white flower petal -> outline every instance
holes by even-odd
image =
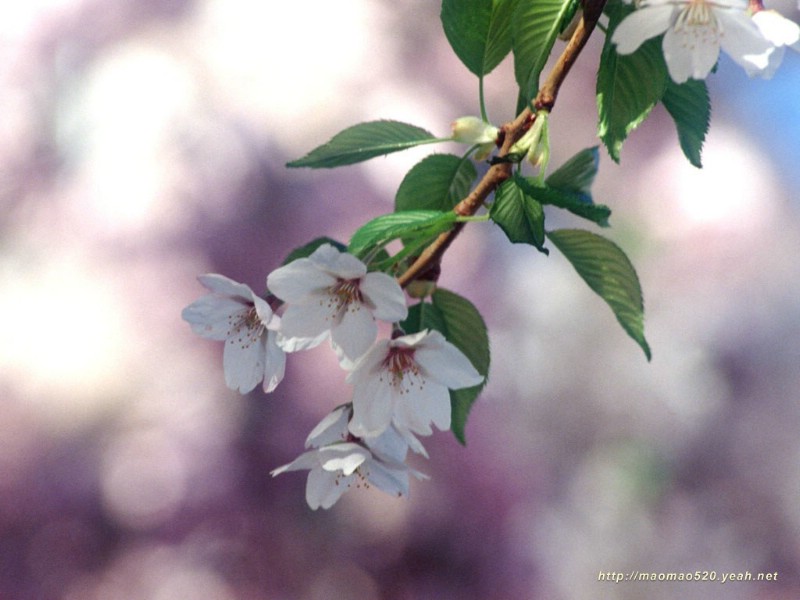
[[[452,344],[446,341],[438,331],[431,331],[429,340],[419,345],[415,351],[414,358],[418,365],[424,369],[427,378],[437,381],[451,389],[459,389],[480,384],[484,379],[465,355]]]
[[[433,433],[431,426],[431,419],[428,413],[426,404],[427,396],[418,392],[416,389],[412,389],[409,394],[405,395],[402,400],[396,404],[393,416],[393,423],[400,429],[408,430],[419,435],[427,436]]]
[[[286,357],[284,351],[277,345],[277,332],[272,331],[268,331],[266,337],[266,352],[264,365],[263,382],[263,388],[266,393],[271,393],[283,379],[285,372]]]
[[[392,346],[406,348],[414,348],[424,340],[432,333],[431,330],[426,329],[413,334],[409,334],[396,338],[391,341]]]
[[[322,271],[308,258],[303,258],[294,261],[270,273],[267,279],[267,286],[271,293],[288,304],[292,304],[313,301],[315,295],[321,294],[336,283],[336,277]]]
[[[323,469],[330,472],[342,471],[344,475],[350,475],[370,457],[369,451],[358,444],[352,443],[342,443],[323,447],[319,449],[320,460]]]
[[[452,408],[448,389],[443,386],[432,386],[431,384],[425,404],[426,415],[435,426],[440,430],[444,431],[450,429]]]
[[[365,264],[351,254],[341,252],[329,244],[321,245],[308,259],[319,269],[339,278],[347,280],[361,278],[367,271]]]
[[[270,324],[273,319],[273,311],[267,302],[263,299],[253,294],[252,298],[252,302],[255,308],[260,321],[266,326]]]
[[[439,429],[444,431],[450,429],[451,412],[450,394],[446,387],[431,381],[427,381],[424,389],[410,388],[407,393],[397,405],[395,411],[394,420],[400,427],[404,427],[420,435],[430,435],[432,430],[429,424],[433,423]]]
[[[750,77],[760,76],[765,79],[771,79],[781,64],[785,53],[785,47],[776,47],[766,58],[765,62],[761,56],[757,57],[748,57],[751,59],[741,65]]]
[[[409,445],[404,437],[396,427],[391,426],[382,434],[376,437],[372,437],[364,438],[363,441],[374,455],[383,459],[390,459],[394,461],[401,462],[405,460]]]
[[[266,349],[266,338],[262,336],[253,339],[251,331],[243,327],[239,335],[234,335],[226,340],[223,355],[223,366],[227,386],[242,393],[249,393],[261,381],[265,371]]]
[[[285,472],[307,469],[320,468],[318,455],[317,451],[310,451],[302,454],[292,462],[277,468],[271,471],[270,474],[274,477]]]
[[[357,360],[350,359],[349,357],[345,355],[342,349],[334,343],[332,341],[331,347],[336,354],[339,364],[340,368],[349,373],[351,371],[352,371]]]
[[[316,448],[346,439],[347,431],[347,425],[350,415],[350,410],[346,407],[342,406],[329,413],[309,434],[305,443],[305,447],[314,447]]]
[[[277,340],[278,346],[285,352],[295,352],[310,349],[315,347],[325,340],[329,335],[329,331],[325,331],[315,338],[300,338],[298,337],[288,338],[280,331],[278,331]]]
[[[377,336],[377,325],[371,311],[361,304],[351,304],[344,312],[340,323],[331,329],[331,339],[343,352],[346,358],[353,360],[357,359],[370,349]]]
[[[612,42],[616,44],[616,49],[619,54],[630,54],[637,50],[645,41],[667,31],[672,23],[675,10],[673,6],[667,5],[648,6],[635,11],[626,17],[617,27],[612,35]]]
[[[770,43],[776,46],[792,46],[800,42],[800,26],[773,10],[760,10],[753,15],[752,19],[763,35]]]
[[[710,25],[685,25],[678,30],[673,27],[666,32],[663,42],[663,52],[670,76],[676,83],[683,83],[690,78],[699,79],[705,79],[718,60],[720,47],[718,35],[709,31]]]
[[[293,343],[306,348],[310,347],[313,342],[324,339],[325,334],[336,324],[337,316],[336,312],[324,299],[318,302],[307,304],[298,304],[288,305],[281,319],[281,334],[283,339],[281,343],[284,350],[289,351]],[[299,338],[297,341],[292,338]]]
[[[346,378],[346,383],[356,386],[364,382],[370,378],[380,373],[382,364],[386,358],[392,343],[389,340],[383,339],[377,341],[367,352],[356,361],[351,371]]]
[[[426,458],[428,458],[428,453],[422,444],[407,427],[401,426],[394,422],[392,428],[398,431],[398,432],[403,438],[410,449],[416,453],[422,455]]]
[[[730,10],[717,10],[716,13],[724,31],[721,40],[722,49],[739,65],[745,67],[752,65],[760,69],[765,69],[769,63],[769,56],[775,46],[767,40],[754,21],[745,12]]]
[[[380,490],[395,496],[399,497],[408,496],[409,486],[408,468],[403,465],[399,467],[393,467],[381,462],[373,460],[369,462],[367,476],[370,483]]]
[[[308,477],[306,488],[306,500],[310,508],[314,510],[320,507],[327,509],[335,504],[348,487],[344,480],[335,473],[327,472],[320,468],[310,470]]]
[[[375,317],[384,321],[393,322],[404,320],[408,314],[404,293],[395,279],[384,273],[369,273],[364,276],[359,289],[373,307]]]
[[[413,475],[418,480],[426,480],[430,479],[430,476],[417,470],[409,468],[409,473]]]
[[[353,415],[348,428],[354,436],[361,437],[370,437],[379,435],[384,432],[391,422],[393,409],[393,390],[389,375],[385,374],[383,379],[376,377],[368,377],[355,386],[352,400],[353,406]]]
[[[198,335],[207,339],[222,341],[226,339],[231,327],[231,318],[235,323],[250,307],[237,300],[223,296],[209,295],[201,298],[182,310],[181,317],[190,324],[193,332]]]
[[[241,298],[249,302],[254,295],[251,288],[245,284],[239,283],[224,276],[219,274],[206,274],[198,277],[198,281],[206,288],[218,294],[232,296]]]

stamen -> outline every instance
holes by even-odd
[[[349,310],[352,312],[357,312],[365,301],[360,289],[360,279],[354,279],[348,280],[340,279],[329,289],[328,300],[328,308],[332,310],[332,319],[338,319],[344,311]]]
[[[239,344],[243,350],[248,348],[259,341],[265,329],[265,327],[260,318],[253,304],[248,310],[231,314],[228,318],[229,328],[227,334],[227,342],[233,344]]]
[[[414,348],[393,347],[389,352],[382,365],[384,371],[388,371],[392,379],[391,383],[397,390],[400,395],[408,394],[410,388],[417,384],[420,390],[424,389],[425,381],[418,364],[414,361]]]
[[[690,49],[694,49],[698,46],[706,46],[718,43],[721,34],[720,27],[712,8],[713,3],[706,0],[691,0],[679,14],[674,26],[675,33],[680,34],[683,46]]]
[[[363,484],[364,489],[370,489],[369,476],[369,470],[362,465],[355,469],[355,473],[359,480],[355,483],[357,488],[361,488]]]

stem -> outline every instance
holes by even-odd
[[[461,223],[470,222],[481,222],[488,221],[490,218],[488,214],[476,216],[461,216],[457,217],[457,222],[463,222]]]
[[[542,109],[550,112],[555,104],[558,93],[567,75],[583,49],[602,13],[606,0],[585,0],[583,8],[583,15],[576,29],[538,93],[532,104],[538,110]],[[458,221],[452,229],[439,235],[420,255],[408,269],[396,279],[403,288],[414,280],[436,269],[444,253],[466,224]],[[512,163],[499,163],[491,166],[472,192],[455,206],[454,210],[459,217],[472,217],[495,189],[512,176]],[[504,125],[501,129],[503,142],[497,156],[502,157],[507,156],[511,148],[532,124],[535,117],[530,106],[524,109],[513,121]],[[482,113],[484,112],[483,99],[483,82],[481,77],[480,88]]]
[[[489,123],[488,117],[485,104],[484,89],[484,78],[482,74],[479,78],[479,98],[481,118],[485,123]]]
[[[576,29],[545,82],[541,87],[534,102],[534,106],[537,110],[541,109],[552,110],[559,90],[570,70],[574,64],[588,40],[603,11],[605,0],[588,0],[584,5],[583,15]]]

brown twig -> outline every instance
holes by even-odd
[[[558,92],[570,70],[589,38],[603,10],[606,0],[587,0],[583,7],[583,15],[576,29],[532,103],[536,110],[551,111],[555,104]],[[403,287],[438,267],[441,258],[455,238],[463,228],[464,223],[457,223],[452,229],[439,235],[398,278],[398,283]],[[512,163],[497,163],[491,167],[472,191],[453,208],[458,216],[470,216],[475,214],[492,192],[512,176]],[[512,146],[518,141],[533,122],[534,114],[531,107],[527,107],[511,122],[502,127],[502,145],[497,155],[500,159],[507,156]]]

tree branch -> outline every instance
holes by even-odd
[[[555,104],[558,93],[567,75],[583,49],[602,13],[606,0],[585,0],[583,8],[583,14],[576,29],[532,103],[536,110],[551,111]],[[399,284],[404,287],[413,281],[433,272],[437,273],[441,258],[455,238],[463,229],[464,223],[457,223],[452,229],[439,235],[420,255],[408,269],[397,278]],[[453,208],[459,216],[470,216],[475,214],[492,192],[512,176],[512,163],[497,163],[491,167],[472,191]],[[502,144],[497,156],[501,158],[507,156],[511,148],[530,127],[534,120],[534,113],[529,105],[513,121],[501,127]]]

